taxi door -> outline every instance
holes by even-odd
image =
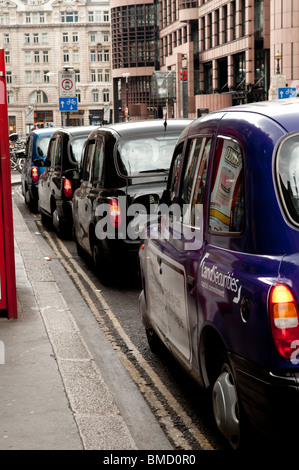
[[[174,165],[176,169],[172,166],[169,197],[172,203],[168,208],[168,214],[163,214],[161,222],[161,249],[157,256],[157,262],[159,266],[156,283],[160,283],[160,290],[163,294],[163,305],[162,309],[163,327],[169,342],[169,347],[173,346],[186,363],[191,362],[192,338],[197,334],[196,285],[196,275],[203,244],[203,205],[205,200],[207,172],[212,140],[212,135],[202,135],[188,139],[183,166],[178,182],[178,174],[180,170],[181,162]],[[182,149],[178,147],[176,151],[179,155]]]
[[[104,138],[100,136],[88,140],[84,151],[83,170],[83,179],[80,187],[76,192],[76,196],[74,200],[74,209],[76,213],[75,222],[76,236],[85,247],[88,252],[91,249],[89,237],[89,227],[94,222],[95,202],[101,187],[102,173],[104,154]]]

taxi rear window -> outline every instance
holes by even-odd
[[[299,227],[299,134],[294,134],[283,141],[278,150],[277,157],[277,169],[276,167],[278,184],[283,205],[286,214],[293,224]]]
[[[164,133],[148,136],[138,136],[120,140],[118,145],[117,162],[120,174],[126,177],[133,177],[161,173],[168,173],[172,157],[173,151],[180,134],[180,132],[171,134]]]
[[[72,161],[76,163],[80,163],[81,159],[82,151],[84,144],[87,138],[87,136],[84,136],[73,139],[71,142],[71,153],[70,151]]]
[[[44,136],[38,138],[36,146],[38,156],[41,157],[46,157],[47,155],[48,146],[51,136]]]

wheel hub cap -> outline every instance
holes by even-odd
[[[213,407],[216,423],[220,430],[229,440],[239,435],[239,419],[237,415],[238,402],[236,389],[231,380],[231,377],[228,371],[223,371],[216,381],[213,388]]]

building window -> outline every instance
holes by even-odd
[[[26,83],[28,84],[32,83],[32,72],[30,71],[26,71]]]
[[[42,91],[41,90],[37,90],[32,93],[31,94],[29,97],[29,103],[33,105],[41,104],[44,103],[48,103],[48,98],[46,94]]]
[[[90,31],[90,42],[94,43],[95,41],[96,43],[96,32],[92,31],[91,33]]]
[[[95,69],[91,69],[91,82],[96,82],[96,71]]]
[[[63,43],[67,43],[68,41],[68,34],[69,33],[66,32],[62,33],[62,37]]]
[[[209,94],[211,94],[213,89],[212,86],[212,64],[213,63],[209,62],[205,64],[204,65],[204,93]]]
[[[81,71],[77,70],[75,72],[75,82],[78,83],[80,82],[80,72]]]
[[[27,64],[31,63],[31,51],[26,51],[25,54],[25,63]]]
[[[234,87],[242,90],[243,89],[245,88],[245,72],[246,74],[245,65],[245,52],[242,52],[242,53],[234,55],[233,57],[234,77]]]
[[[48,63],[49,61],[49,56],[48,51],[43,51],[43,61],[44,63]]]
[[[61,22],[64,23],[77,23],[78,21],[78,12],[61,12]]]
[[[105,103],[109,103],[110,99],[109,90],[104,90],[103,93],[103,102]]]
[[[104,22],[109,22],[110,21],[109,12],[108,11],[104,11]]]
[[[90,53],[90,58],[91,62],[95,62],[96,60],[96,52],[95,50],[91,50]]]
[[[0,14],[0,24],[9,24],[9,15],[7,14]]]
[[[41,81],[41,75],[40,71],[35,71],[34,74],[35,83],[40,83]]]
[[[79,62],[79,50],[73,50],[73,62]]]
[[[110,70],[105,70],[105,82],[109,82],[110,80]]]
[[[99,101],[99,94],[98,90],[93,90],[92,93],[92,99],[93,103],[98,103]]]
[[[4,34],[4,44],[9,44],[10,43],[10,39],[9,34]]]
[[[42,42],[43,44],[48,43],[48,33],[42,33]]]
[[[76,95],[78,103],[82,102],[81,101],[81,93],[78,89],[78,91],[76,91]]]
[[[98,50],[97,53],[97,58],[98,62],[102,62],[103,60],[103,52],[102,50]]]
[[[72,39],[74,43],[77,43],[79,41],[79,37],[78,32],[73,32],[72,35]]]
[[[31,15],[30,13],[26,13],[25,16],[25,18],[26,24],[30,24],[31,22]]]
[[[103,20],[103,12],[101,11],[89,11],[88,14],[88,21],[91,22],[102,22]],[[105,18],[104,16],[104,20],[105,22]]]
[[[14,100],[13,93],[12,91],[8,91],[7,96],[7,100],[8,104],[13,104]]]
[[[40,23],[44,23],[45,21],[45,17],[44,13],[40,13],[39,15],[40,21]]]
[[[24,36],[24,38],[25,44],[29,44],[30,42],[30,35],[29,33],[25,33]]]
[[[35,63],[39,63],[40,61],[40,55],[39,51],[34,51],[34,61]]]
[[[12,72],[7,71],[6,74],[6,80],[7,84],[12,84]]]
[[[36,45],[39,41],[39,38],[38,33],[34,33],[33,36],[33,41]]]
[[[110,60],[110,54],[109,50],[104,50],[104,60],[105,62],[109,62]]]
[[[68,63],[69,61],[69,52],[68,50],[64,50],[63,53],[63,61],[64,63]]]
[[[10,51],[5,51],[4,56],[5,54],[5,64],[10,64],[11,62],[11,60]]]
[[[49,83],[50,79],[49,75],[49,71],[44,71],[43,74],[43,79],[44,83]]]

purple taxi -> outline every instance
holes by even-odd
[[[154,350],[162,341],[176,358],[211,395],[216,424],[233,448],[240,448],[248,421],[268,436],[291,435],[297,422],[299,411],[299,130],[299,99],[289,99],[233,107],[212,113],[191,123],[182,133],[174,151],[168,182],[159,207],[159,216],[149,227],[139,253],[142,287],[139,303],[140,310],[150,346]]]

